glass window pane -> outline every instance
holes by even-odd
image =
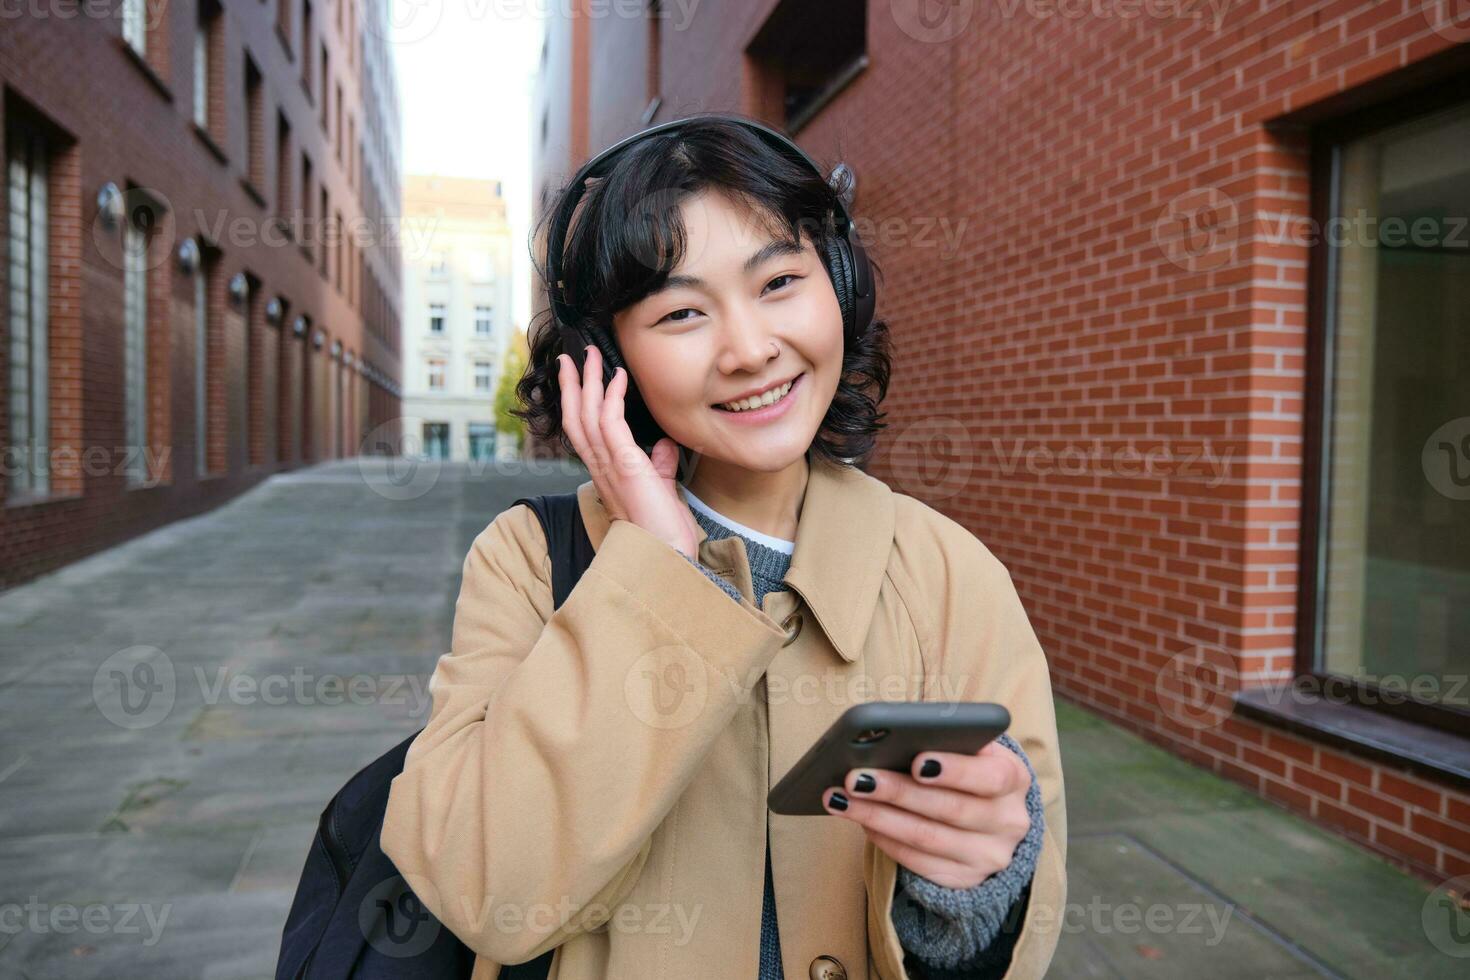
[[[1338,160],[1339,228],[1328,229],[1327,244],[1335,270],[1330,303],[1323,569],[1319,670],[1369,681],[1383,690],[1406,691],[1428,701],[1467,706],[1454,678],[1470,665],[1470,469],[1470,252],[1470,105],[1362,137],[1340,146]]]

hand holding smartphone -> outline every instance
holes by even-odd
[[[876,701],[853,706],[843,713],[768,793],[768,808],[773,812],[788,815],[827,815],[821,796],[828,787],[843,785],[848,771],[854,768],[878,768],[908,773],[917,754],[928,751],[974,754],[1009,728],[1010,714],[1003,705],[988,702]]]

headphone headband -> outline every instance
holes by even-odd
[[[626,137],[598,153],[578,170],[571,181],[551,225],[547,245],[547,259],[550,285],[549,289],[552,311],[559,324],[569,324],[572,312],[563,298],[562,257],[567,232],[577,204],[585,193],[587,180],[605,176],[628,148],[650,137],[671,132],[697,124],[713,121],[722,121],[741,125],[757,135],[778,151],[805,165],[826,182],[826,177],[813,159],[787,136],[761,123],[735,115],[720,113],[704,113],[658,124]],[[851,217],[840,195],[836,195],[836,206],[833,211],[836,232],[854,252],[861,248],[855,240]],[[870,272],[865,261],[856,264],[854,285],[857,298],[870,298],[872,288]]]

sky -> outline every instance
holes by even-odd
[[[512,234],[513,320],[523,331],[529,319],[531,270],[526,241],[530,227],[530,103],[544,26],[535,3],[499,3],[494,0],[392,0],[391,31],[402,105],[405,174],[429,174],[502,180]]]

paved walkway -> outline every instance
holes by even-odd
[[[519,495],[572,488],[586,478],[579,469],[470,473],[464,466],[390,472],[383,460],[340,462],[274,478],[216,512],[173,525],[0,595],[0,978],[263,978],[271,976],[282,924],[321,807],[352,772],[422,724],[430,703],[422,685],[448,640],[462,559],[476,532]],[[1430,889],[1356,849],[1072,707],[1060,710],[1072,829],[1069,909],[1051,977],[1461,977],[1470,961],[1452,959],[1429,945],[1420,921]]]

